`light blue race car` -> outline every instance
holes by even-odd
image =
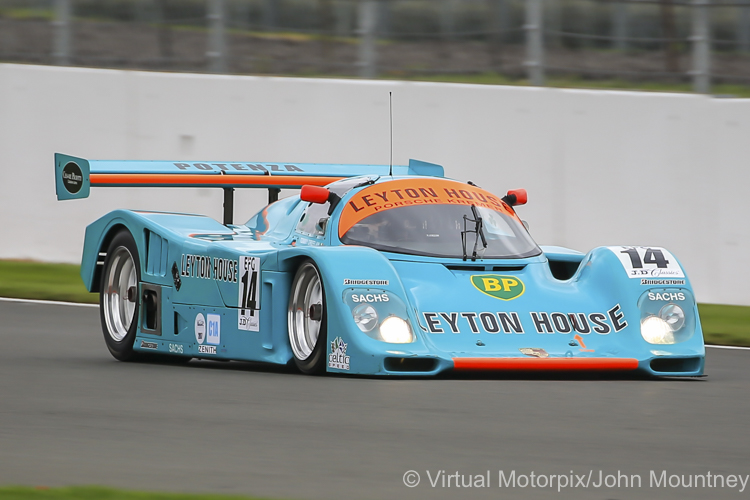
[[[697,307],[689,280],[676,257],[662,247],[599,246],[586,254],[559,247],[538,247],[513,208],[526,202],[526,191],[515,189],[501,198],[474,185],[444,178],[442,166],[413,160],[406,166],[183,162],[99,161],[55,154],[57,199],[87,198],[92,186],[214,187],[224,190],[224,223],[202,215],[115,210],[87,227],[80,274],[89,291],[99,293],[101,321],[106,345],[114,357],[122,361],[157,355],[184,362],[194,358],[292,364],[307,374],[327,372],[375,375],[426,376],[449,370],[638,372],[658,376],[702,376],[705,352]],[[245,187],[269,189],[269,204],[243,224],[233,224],[233,189]],[[301,189],[300,193],[278,200],[280,189]]]

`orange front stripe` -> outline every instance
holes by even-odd
[[[161,186],[167,187],[176,185],[217,186],[237,185],[258,186],[298,186],[307,185],[324,186],[335,181],[342,179],[342,177],[310,176],[266,175],[231,175],[209,174],[101,174],[91,173],[90,178],[91,186],[135,186],[139,185],[156,187]]]
[[[623,371],[634,370],[638,368],[638,360],[630,358],[533,358],[526,357],[522,358],[453,358],[454,364],[454,369],[466,371],[482,371],[487,370],[504,371],[508,370],[527,371]]]

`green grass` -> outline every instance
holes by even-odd
[[[5,297],[98,303],[98,295],[87,292],[80,275],[80,266],[68,264],[54,264],[24,261],[6,261],[0,260],[0,296]]]
[[[750,346],[750,307],[742,306],[707,304],[699,304],[698,307],[706,343],[727,345]]]
[[[53,9],[47,8],[23,8],[18,7],[14,8],[0,8],[0,17],[4,17],[17,20],[39,20],[52,21],[54,18],[54,13]]]
[[[31,487],[12,486],[10,487],[0,487],[0,497],[4,500],[128,500],[260,500],[254,497],[205,494],[192,494],[162,493],[127,491],[95,486],[79,486],[56,488],[49,488],[41,486]]]
[[[0,261],[0,297],[5,297],[94,303],[98,303],[98,294],[89,293],[85,288],[80,277],[78,265],[44,263],[25,261]],[[698,304],[706,343],[743,346],[750,346],[750,307],[712,304]]]

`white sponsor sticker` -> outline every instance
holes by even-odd
[[[345,343],[341,337],[337,337],[331,344],[331,351],[329,355],[329,362],[328,366],[335,369],[348,370],[350,369],[350,357],[347,353],[348,344]]]
[[[140,347],[146,349],[158,349],[158,344],[154,342],[142,341],[141,342]]]
[[[608,247],[619,259],[629,277],[641,279],[646,278],[682,278],[685,276],[683,271],[675,258],[670,252],[663,248],[657,247],[638,247],[617,246],[613,247]]]
[[[641,279],[641,285],[685,285],[685,279]]]
[[[344,285],[352,285],[377,286],[377,285],[381,286],[385,286],[389,285],[389,280],[360,279],[344,279]]]
[[[215,346],[203,345],[199,345],[198,348],[198,352],[204,354],[216,354],[216,348]]]
[[[240,279],[238,289],[238,329],[241,330],[259,332],[260,288],[260,258],[254,257],[240,256]]]
[[[364,302],[368,303],[377,302],[389,302],[390,299],[387,293],[365,294],[355,294],[351,295],[353,302],[357,303]]]
[[[206,343],[214,345],[220,345],[220,326],[221,316],[214,314],[207,314],[207,328]]]
[[[666,291],[662,292],[648,292],[648,299],[652,301],[683,301],[687,298],[683,292],[675,292]]]
[[[205,319],[204,314],[200,313],[196,315],[195,322],[195,334],[196,340],[199,344],[203,344],[205,340],[206,328]]]

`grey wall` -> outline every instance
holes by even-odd
[[[521,186],[529,189],[529,204],[519,210],[539,243],[563,245],[584,251],[599,245],[650,245],[667,247],[680,259],[692,279],[699,301],[750,305],[750,295],[745,286],[750,279],[746,256],[750,241],[748,188],[750,148],[750,100],[718,99],[698,95],[575,90],[403,82],[277,78],[135,72],[0,64],[0,146],[3,180],[0,184],[0,258],[23,258],[67,262],[78,262],[85,225],[115,207],[197,212],[221,219],[220,190],[100,188],[89,199],[57,203],[54,192],[53,153],[57,151],[89,158],[280,162],[389,163],[388,91],[394,94],[394,163],[403,164],[411,157],[443,164],[449,177],[471,181],[498,193]],[[239,192],[235,220],[244,220],[264,204],[265,192]]]

